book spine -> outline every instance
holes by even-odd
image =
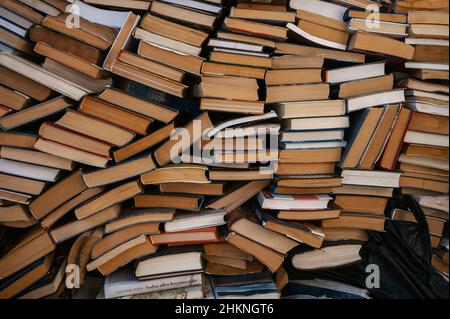
[[[201,275],[191,275],[187,276],[183,276],[172,278],[166,278],[147,281],[138,281],[126,282],[121,284],[117,284],[105,285],[105,298],[110,299],[133,295],[143,294],[148,293],[161,291],[195,286],[202,285],[202,279]]]

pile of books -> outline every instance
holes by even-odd
[[[383,233],[391,220],[417,222],[411,212],[388,208],[390,199],[410,194],[426,214],[433,250],[433,266],[448,279],[448,132],[448,6],[431,0],[432,8],[423,8],[420,1],[399,1],[396,10],[387,1],[263,0],[259,1],[185,0],[122,1],[110,0],[3,0],[0,9],[0,298],[212,299],[251,298],[371,298],[365,288],[309,276],[319,271],[344,268],[362,260],[360,252],[374,232]]]

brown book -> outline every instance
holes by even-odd
[[[171,158],[171,152],[172,148],[179,142],[176,140],[169,140],[162,145],[154,152],[154,156],[157,161],[160,165],[165,165],[169,163],[174,159]],[[203,112],[195,121],[199,124],[203,133],[213,127],[212,123],[207,112]],[[193,140],[195,138],[193,132],[194,126],[194,122],[190,122],[185,128],[189,133]],[[189,147],[199,141],[191,140],[189,145],[185,146],[191,148]],[[185,149],[182,149],[181,152],[185,151]],[[200,135],[197,139],[201,139]],[[181,156],[181,153],[177,154]]]
[[[20,92],[39,101],[43,101],[49,98],[52,93],[52,90],[44,85],[34,81],[27,77],[3,66],[0,66],[0,84],[4,85],[15,90]]]
[[[98,97],[103,100],[113,104],[117,105],[130,111],[135,112],[144,116],[155,119],[162,122],[167,123],[171,122],[177,115],[178,111],[170,108],[152,103],[135,97],[127,94],[119,90],[112,88],[108,88],[101,93]]]
[[[449,71],[434,70],[430,70],[424,69],[422,70],[411,70],[410,73],[413,77],[423,80],[449,80]]]
[[[142,56],[151,60],[194,74],[200,75],[202,66],[204,60],[201,58],[189,55],[185,55],[179,54],[175,52],[163,49],[146,43],[141,41],[139,45],[138,51],[138,55]]]
[[[146,173],[141,175],[141,182],[145,185],[159,184],[168,183],[175,183],[186,182],[200,184],[209,184],[210,182],[207,176],[208,172],[208,168],[203,166],[191,165],[178,165],[174,166],[170,166],[157,169],[151,172]]]
[[[269,169],[267,170],[226,170],[214,169],[209,171],[209,179],[212,181],[246,181],[267,180],[271,180],[273,177],[273,171]]]
[[[318,84],[289,85],[283,86],[267,86],[267,93],[266,102],[269,103],[290,102],[297,101],[303,101],[324,100],[328,99],[330,92],[329,84],[322,83]]]
[[[340,148],[335,148],[331,149],[318,149],[292,150],[280,150],[280,163],[326,163],[337,162],[340,160],[342,149]]]
[[[426,216],[426,220],[431,234],[437,236],[442,236],[445,226],[446,221],[442,219]],[[395,209],[393,213],[392,214],[391,219],[393,220],[410,221],[408,222],[418,223],[413,214],[410,212],[400,209]]]
[[[366,116],[362,118],[362,122],[360,127],[353,142],[349,146],[345,154],[344,155],[340,165],[343,168],[356,168],[358,165],[362,157],[380,122],[385,111],[385,108],[372,108],[367,111]]]
[[[210,55],[210,61],[218,63],[231,64],[241,66],[253,67],[265,69],[271,68],[272,62],[271,58],[265,57],[256,56],[240,54],[230,53],[225,52],[213,51]]]
[[[279,178],[277,181],[277,186],[282,187],[287,187],[310,188],[327,188],[338,187],[342,186],[342,179],[337,177],[321,177],[320,175],[315,178],[308,178],[306,175],[305,178],[299,178],[295,176],[290,176],[287,178]]]
[[[29,37],[31,41],[36,42],[43,42],[59,50],[68,52],[75,56],[85,60],[90,63],[97,65],[100,61],[101,57],[101,51],[98,49],[79,41],[72,38],[68,36],[51,30],[38,25],[36,25],[30,29]]]
[[[67,240],[75,237],[87,231],[95,228],[102,225],[111,220],[116,218],[120,216],[121,210],[120,205],[115,205],[99,212],[85,219],[72,222],[54,229],[50,233],[50,234],[55,243],[60,243]]]
[[[88,136],[93,137],[116,146],[123,146],[129,143],[135,136],[135,134],[128,130],[122,128],[102,120],[97,119],[79,112],[71,111],[67,111],[64,116],[55,123],[57,125],[65,128]]]
[[[41,25],[50,29],[63,34],[97,48],[101,50],[107,50],[113,42],[115,37],[115,30],[111,28],[101,25],[89,22],[81,17],[80,20],[80,28],[68,28],[65,23],[67,17],[67,13],[58,15],[58,17],[48,16],[43,19]]]
[[[43,261],[33,268],[28,271],[16,280],[11,283],[5,287],[0,291],[0,299],[9,299],[14,297],[18,294],[26,289],[26,288],[31,286],[50,272],[54,258],[54,254],[52,253],[45,257]]]
[[[425,174],[432,175],[447,177],[448,175],[448,171],[446,170],[437,169],[424,166],[416,165],[412,164],[400,163],[399,167],[402,171],[409,172]]]
[[[134,260],[153,254],[157,251],[158,247],[151,244],[149,240],[144,243],[136,246],[118,255],[107,262],[101,265],[97,268],[103,276],[107,276],[122,267],[128,264]]]
[[[46,185],[45,182],[29,179],[24,178],[5,174],[0,174],[0,188],[5,189],[11,191],[20,192],[33,195],[38,195],[42,192]]]
[[[328,219],[339,218],[342,209],[336,205],[329,209],[314,211],[279,211],[277,215],[278,219],[289,221],[311,221]]]
[[[206,208],[215,209],[223,209],[227,212],[231,212],[238,208],[244,203],[257,194],[265,188],[270,184],[268,181],[252,181],[232,191],[226,195],[222,197],[207,204]]]
[[[104,230],[104,234],[109,234],[124,230],[137,225],[149,223],[154,223],[158,224],[172,221],[175,213],[175,209],[163,209],[159,208],[159,209],[152,210],[148,209],[136,210],[133,209],[128,212],[124,214],[119,218],[112,221],[105,225]],[[158,230],[159,228],[155,226],[154,229]]]
[[[217,275],[226,276],[251,274],[255,274],[259,273],[263,271],[265,267],[262,263],[257,260],[251,262],[238,262],[234,259],[225,259],[221,257],[209,256],[204,256],[205,259],[209,261],[205,270],[205,273],[211,275]],[[245,263],[245,268],[235,268],[238,266],[242,267],[242,263]]]
[[[230,17],[248,20],[254,20],[263,22],[267,21],[276,22],[295,22],[296,15],[295,12],[283,11],[271,11],[265,10],[251,9],[232,7],[230,13]]]
[[[160,63],[155,62],[128,51],[122,51],[117,55],[117,60],[128,65],[130,65],[137,68],[160,76],[178,82],[183,82],[186,76],[185,72],[175,69]]]
[[[209,62],[204,62],[202,68],[202,75],[209,76],[231,76],[246,77],[258,79],[264,79],[265,77],[266,70],[262,68],[248,66],[238,65],[234,65],[221,63]]]
[[[1,6],[35,23],[36,24],[40,24],[44,16],[40,14],[40,13],[28,6],[18,1],[14,0],[6,0],[2,1]]]
[[[241,260],[249,262],[254,261],[254,257],[252,255],[248,254],[236,247],[230,244],[225,242],[219,243],[209,243],[203,245],[205,255],[210,256],[220,257],[230,259],[234,259]]]
[[[201,98],[200,106],[200,110],[207,111],[226,112],[235,113],[262,115],[264,113],[264,109],[265,103],[261,101],[246,101],[228,100],[209,98]]]
[[[65,51],[60,50],[49,45],[43,42],[37,42],[34,48],[35,52],[72,68],[82,73],[94,78],[104,78],[108,75],[102,68],[90,62],[72,54]]]
[[[140,26],[141,28],[172,39],[186,43],[191,45],[200,47],[205,41],[208,37],[208,34],[205,32],[163,19],[153,15],[147,14],[141,19]]]
[[[368,235],[366,231],[362,229],[339,228],[328,227],[330,228],[323,228],[323,233],[324,231],[325,236],[324,240],[328,242],[335,242],[353,240],[355,241],[366,242],[369,240]]]
[[[408,13],[408,23],[413,24],[435,24],[448,25],[449,23],[448,19],[449,15],[448,12],[438,11],[434,12],[430,11],[410,10],[413,11]],[[432,9],[431,6],[430,9]],[[448,9],[448,4],[447,7]]]
[[[449,186],[448,181],[444,182],[419,178],[408,177],[403,175],[400,179],[400,185],[401,187],[410,188],[420,189],[443,193],[448,193],[449,191]]]
[[[0,146],[7,146],[23,148],[29,149],[33,149],[37,139],[37,136],[32,135],[28,134],[9,132],[0,132]]]
[[[266,85],[287,85],[294,84],[317,83],[322,83],[322,69],[290,69],[288,70],[268,70],[265,77]]]
[[[102,194],[96,198],[75,209],[75,216],[80,220],[87,218],[99,212],[100,211],[129,199],[142,192],[142,185],[137,181],[133,181],[116,187]]]
[[[153,120],[149,118],[138,115],[115,106],[109,103],[93,97],[87,96],[80,102],[79,111],[83,113],[109,122],[134,132],[141,135],[146,135],[149,127],[153,122]]]
[[[209,196],[220,196],[224,195],[224,185],[219,183],[201,184],[187,183],[184,182],[180,183],[163,183],[159,185],[160,192],[165,193],[172,193],[200,195]]]
[[[376,163],[379,159],[384,149],[399,115],[399,111],[400,107],[397,105],[392,105],[387,107],[382,119],[381,119],[379,124],[359,164],[359,169],[373,169]]]
[[[95,244],[91,251],[91,259],[95,259],[106,253],[116,247],[132,239],[142,235],[159,234],[159,223],[145,223],[136,225],[117,231],[95,243]]]
[[[425,24],[412,24],[409,28],[409,34],[411,38],[423,38],[425,37],[435,39],[449,39],[449,34],[448,25]]]
[[[279,163],[277,169],[275,173],[279,176],[298,175],[307,175],[328,174],[332,174],[335,172],[336,164],[334,163]]]
[[[12,112],[13,110],[3,105],[0,105],[0,118],[1,118]]]
[[[89,137],[72,131],[68,129],[49,123],[43,123],[40,128],[39,133],[43,139],[64,145],[68,146],[106,158],[109,158],[112,145],[108,143],[98,140]]]
[[[149,10],[153,14],[184,22],[190,24],[196,25],[207,28],[212,29],[214,25],[216,20],[216,16],[209,14],[203,13],[200,11],[195,11],[191,10],[181,7],[161,2],[153,1]]]
[[[365,62],[365,55],[363,54],[351,52],[347,52],[339,50],[327,49],[322,48],[303,45],[299,45],[290,43],[277,43],[276,53],[282,54],[286,54],[304,56],[321,56],[327,59],[340,61],[344,62],[363,63]]]
[[[404,138],[408,129],[408,128],[412,114],[412,111],[406,108],[402,108],[400,111],[399,116],[386,146],[383,154],[379,162],[378,161],[378,166],[386,170],[392,170],[395,168],[396,164],[401,152]]]
[[[403,23],[403,24],[407,23],[407,15],[403,14],[378,13],[377,18],[381,21],[397,23]],[[351,18],[366,19],[371,19],[372,15],[371,16],[372,12],[361,11],[357,10],[350,10],[349,13],[349,17]]]
[[[155,169],[156,167],[150,154],[150,156],[140,158],[125,162],[125,163],[116,165],[112,167],[83,174],[83,178],[85,182],[88,187],[95,187],[102,186],[129,179],[130,178],[144,174]]]
[[[0,258],[0,279],[3,279],[24,268],[41,258],[51,253],[57,247],[47,231],[39,226],[37,226],[31,230],[7,253]]]
[[[132,80],[137,82],[157,89],[175,96],[182,97],[186,95],[188,87],[182,83],[174,81],[169,79],[124,63],[117,61],[113,63],[113,64],[111,69],[113,73]]]
[[[78,206],[100,194],[104,190],[101,188],[92,188],[84,191],[78,195],[69,200],[51,212],[45,217],[40,221],[41,225],[49,229],[68,213]]]
[[[45,192],[33,201],[29,206],[31,212],[38,221],[47,215],[56,208],[72,198],[76,196],[87,189],[87,187],[83,180],[81,171],[77,171],[68,177],[60,181]]]
[[[60,96],[51,100],[44,102],[38,104],[27,108],[19,112],[15,112],[15,113],[5,117],[0,118],[0,127],[5,130],[13,129],[26,124],[34,121],[57,113],[61,111],[66,109],[72,105],[71,101],[65,97]]]
[[[429,146],[410,144],[404,147],[403,153],[406,155],[416,156],[431,157],[440,159],[444,160],[448,160],[449,158],[449,149],[447,148],[442,148]]]
[[[364,196],[342,195],[337,195],[335,200],[335,204],[341,207],[344,212],[364,213],[368,214],[384,216],[384,212],[386,208],[389,198],[379,197]]]
[[[346,31],[347,25],[344,21],[340,20],[336,20],[325,16],[302,10],[297,10],[297,12],[296,17],[300,20],[302,20],[310,22],[341,31]]]
[[[175,128],[173,123],[172,123],[160,129],[155,132],[150,134],[145,137],[122,148],[114,152],[114,158],[116,162],[120,162],[129,158],[147,149],[149,149],[165,140],[169,138],[172,132]]]
[[[383,216],[373,216],[373,215],[342,213],[339,218],[335,219],[323,220],[322,223],[322,227],[325,228],[325,233],[327,228],[343,228],[358,229],[375,231],[380,232],[384,232],[385,230],[386,218]]]
[[[308,56],[286,55],[276,56],[272,57],[272,68],[275,70],[303,69],[315,69],[322,68],[324,63],[324,58],[320,56]]]
[[[405,43],[402,41],[379,35],[371,34],[364,32],[358,31],[351,37],[348,46],[348,50],[353,51],[371,52],[377,54],[391,56],[406,60],[411,60],[414,55],[414,47]]]
[[[398,83],[397,82],[397,87],[406,88],[413,90],[415,90],[427,92],[436,92],[449,93],[449,87],[445,85],[441,84],[437,84],[424,81],[420,81],[415,79],[409,78],[410,79],[403,80]]]
[[[192,211],[198,211],[201,205],[202,200],[200,197],[192,196],[184,196],[152,194],[144,194],[135,196],[134,203],[135,201],[135,207],[140,208],[173,208]]]
[[[206,255],[205,254],[201,256],[208,262],[208,266],[210,264],[214,264],[221,265],[244,270],[246,269],[248,265],[248,261],[232,258],[230,258],[218,256],[214,256]]]
[[[74,168],[74,164],[72,161],[56,156],[36,151],[29,150],[17,148],[7,147],[2,147],[0,150],[0,157],[6,159],[14,160],[28,163],[50,167],[65,170],[71,170]]]
[[[29,97],[21,93],[0,85],[0,101],[1,105],[3,105],[11,109],[18,111],[22,110],[24,108],[30,104],[31,100]]]
[[[126,242],[112,249],[96,259],[89,262],[86,266],[86,271],[92,271],[96,269],[100,266],[121,254],[122,253],[132,248],[145,243],[148,241],[148,237],[146,235],[142,235]]]
[[[423,45],[415,45],[415,51],[414,56],[412,60],[420,62],[430,62],[447,63],[449,54],[449,46]]]
[[[141,16],[136,15],[130,11],[127,17],[119,31],[104,61],[103,65],[103,69],[110,71],[112,66],[115,62],[117,58],[121,51],[131,46],[132,38],[132,34],[137,26]]]
[[[348,82],[340,84],[339,89],[339,98],[345,98],[365,95],[366,94],[388,91],[392,90],[394,86],[394,79],[393,74],[379,77]]]
[[[24,205],[18,204],[9,206],[1,207],[0,208],[0,222],[26,222],[30,220],[31,216],[30,216],[28,208]],[[2,200],[4,196],[1,193]]]
[[[26,39],[12,32],[10,32],[3,28],[0,28],[0,38],[1,42],[14,49],[20,51],[29,55],[33,55],[33,44]]]
[[[349,35],[346,31],[339,30],[308,21],[304,20],[300,20],[297,24],[298,28],[309,34],[318,38],[322,39],[343,45],[345,45],[348,43]]]
[[[433,115],[424,113],[414,112],[412,116],[411,121],[409,126],[409,130],[428,133],[438,134],[445,135],[449,135],[449,118],[444,116]]]
[[[13,203],[25,204],[29,204],[29,203],[31,199],[31,195],[26,194],[22,193],[5,190],[0,189],[0,198],[3,202],[3,206],[0,205],[0,208],[5,207]]]
[[[297,195],[310,195],[325,194],[329,194],[333,192],[333,188],[311,188],[313,189],[307,188],[283,187],[277,187],[279,186],[275,187],[273,193],[276,194]]]
[[[403,176],[405,177],[419,179],[435,181],[444,182],[449,182],[449,176],[445,176],[429,174],[416,172],[404,172]]]
[[[247,253],[251,254],[256,257],[259,261],[268,267],[273,273],[277,271],[281,266],[284,261],[284,256],[266,247],[235,233],[232,233],[227,236],[226,240],[231,244],[237,247]]]
[[[233,100],[256,101],[259,100],[257,79],[230,77],[202,77],[202,81],[195,87],[195,96],[200,97],[218,98],[222,99]]]
[[[275,40],[284,41],[287,39],[287,28],[269,25],[267,24],[239,19],[227,17],[225,20],[224,24],[227,30],[234,31],[239,33],[250,34],[256,36],[267,38]]]
[[[238,2],[236,5],[237,8],[244,9],[258,10],[271,11],[286,11],[286,6],[285,4],[274,4],[278,2],[269,0],[270,1],[254,1],[253,3],[249,2]],[[283,1],[279,2],[283,3]]]

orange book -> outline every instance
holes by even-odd
[[[219,242],[219,237],[217,227],[209,227],[211,228],[197,229],[179,232],[158,234],[150,235],[150,240],[153,245],[162,245],[166,244],[173,245],[173,244],[180,245],[204,244],[209,243]]]

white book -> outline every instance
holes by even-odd
[[[202,285],[202,274],[196,274],[173,277],[141,281],[136,279],[134,276],[133,271],[129,271],[130,268],[124,268],[110,275],[105,279],[104,290],[105,299],[110,299],[153,292],[156,292],[171,289],[175,289],[194,286],[198,286]]]
[[[222,138],[220,139],[229,138],[236,138],[249,137],[267,135],[278,135],[281,129],[281,124],[262,124],[260,125],[254,125],[240,128],[235,130],[226,130],[219,132],[215,136],[215,138]]]
[[[408,99],[407,98],[406,105],[407,107],[412,110],[423,113],[432,114],[432,115],[447,116],[447,118],[450,114],[449,111],[449,107],[435,105],[423,103],[421,103],[413,101],[408,101]]]
[[[449,102],[449,96],[444,94],[435,93],[417,90],[407,90],[406,89],[405,94],[408,98],[409,96],[414,97],[420,97],[433,99],[446,102]]]
[[[27,29],[31,28],[34,24],[34,23],[13,12],[6,9],[2,7],[0,7],[0,17],[1,17],[12,22],[25,29]]]
[[[280,210],[316,210],[327,209],[329,202],[333,199],[327,195],[298,196],[287,195],[273,194],[267,191],[263,191],[258,194],[258,201],[263,209]]]
[[[400,188],[400,178],[402,173],[391,172],[375,171],[349,170],[343,170],[342,173],[343,181],[341,182],[345,185],[361,185],[368,186],[385,187]]]
[[[385,65],[387,65],[384,62],[380,63],[370,63],[334,69],[328,70],[326,72],[326,82],[333,84],[338,83],[353,81],[371,78],[383,76],[385,75]]]
[[[347,146],[347,142],[345,141],[324,141],[322,142],[308,142],[304,143],[300,142],[300,143],[295,142],[285,143],[282,146],[282,148],[287,150],[300,149],[318,149],[339,148],[343,148]]]
[[[222,6],[213,5],[203,2],[199,1],[187,0],[163,0],[163,2],[178,5],[180,6],[203,11],[215,14],[219,14],[222,10]]]
[[[0,159],[0,172],[7,174],[38,180],[52,182],[56,181],[60,174],[61,170],[33,164],[26,163],[4,159]]]
[[[160,47],[162,47],[179,52],[195,56],[199,56],[203,48],[198,47],[165,37],[145,30],[140,28],[136,28],[134,32],[134,37],[135,39],[144,41],[146,43]]]
[[[413,131],[407,131],[404,142],[406,143],[413,144],[417,144],[434,146],[441,147],[449,147],[449,140],[447,135],[443,135],[428,133]]]
[[[213,51],[218,52],[228,53],[233,54],[245,55],[259,57],[264,57],[268,58],[270,57],[270,53],[255,52],[239,50],[223,48],[215,47],[214,46]]]
[[[87,20],[91,22],[107,26],[113,28],[121,28],[127,18],[129,12],[123,11],[119,11],[100,9],[93,6],[87,4],[79,0],[74,1],[72,0],[73,5],[67,8],[66,7],[66,12],[70,12],[74,14],[78,15]]]
[[[307,118],[303,118],[291,119],[283,120],[283,128],[286,130],[300,131],[317,130],[342,129],[348,128],[350,125],[349,116],[338,116],[336,117],[327,117]]]
[[[263,52],[264,46],[261,45],[238,42],[228,40],[216,39],[210,39],[208,45],[210,47],[218,47],[228,49],[256,52]]]
[[[449,171],[449,161],[436,158],[419,156],[410,155],[402,154],[399,159],[400,164],[401,163],[420,166],[433,168],[436,169],[447,171]]]
[[[5,19],[1,16],[0,17],[0,27],[1,27],[13,33],[22,37],[26,37],[28,30],[21,27]]]
[[[347,10],[347,8],[339,5],[328,2],[317,0],[291,0],[289,5],[291,9],[300,10],[306,11],[312,13],[326,17],[336,20],[343,21],[344,14]]]
[[[189,214],[184,214],[176,216],[173,220],[164,224],[164,230],[168,233],[199,229],[225,225],[226,224],[225,219],[226,212],[222,210],[215,211],[207,211],[199,213]]]
[[[77,101],[81,100],[85,96],[93,92],[61,77],[55,74],[28,60],[15,55],[4,52],[0,52],[0,64],[37,82],[41,83],[50,88]]]
[[[287,131],[281,133],[280,142],[315,142],[335,140],[344,140],[345,131],[341,129],[338,130],[325,130],[303,131]]]
[[[207,136],[211,138],[212,137],[216,135],[221,131],[225,130],[225,129],[237,126],[244,124],[246,124],[263,121],[277,118],[277,114],[273,111],[270,112],[265,114],[239,118],[228,121],[220,124],[216,126],[207,133]]]
[[[383,105],[387,104],[404,103],[405,101],[405,94],[403,89],[400,89],[391,91],[375,93],[357,97],[347,99],[347,112],[349,113],[363,109],[371,107]]]
[[[445,46],[449,46],[449,40],[440,39],[424,38],[411,38],[409,37],[405,39],[405,43],[407,44],[414,45],[428,45]]]
[[[328,47],[336,49],[345,51],[347,49],[347,45],[342,44],[331,41],[321,38],[315,36],[301,29],[293,23],[289,23],[286,27],[303,38],[317,44]]]
[[[405,62],[405,68],[408,69],[423,69],[434,70],[449,71],[449,64],[429,62],[420,62],[408,61],[410,62]]]
[[[449,211],[449,197],[448,195],[445,195],[441,196],[414,196],[415,200],[416,199],[420,206],[440,210],[448,213]]]

